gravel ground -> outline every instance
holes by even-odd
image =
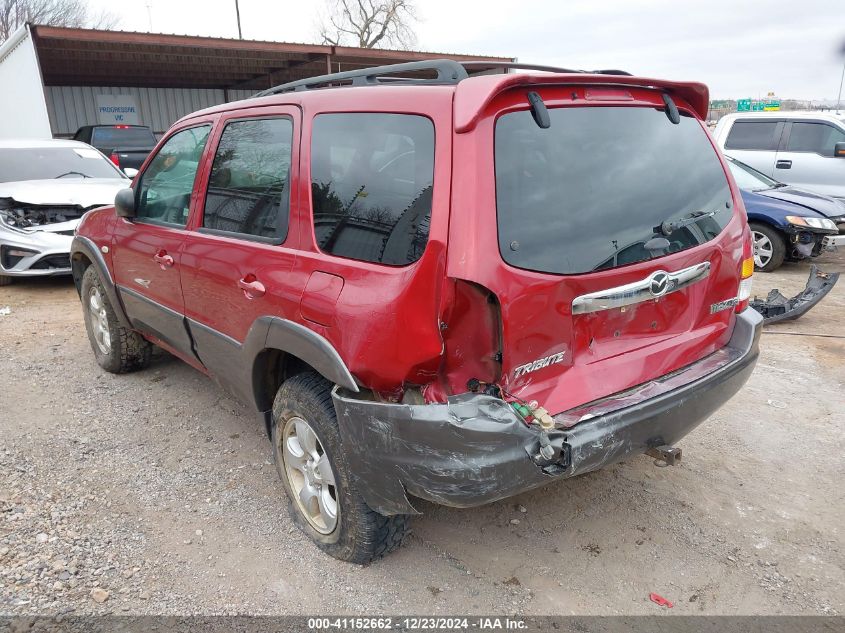
[[[124,376],[107,375],[96,366],[85,333],[78,299],[69,279],[20,281],[0,291],[0,613],[295,614],[327,612],[371,615],[380,613],[649,614],[664,611],[647,598],[653,591],[675,602],[674,614],[845,614],[845,516],[842,439],[845,428],[845,280],[813,311],[798,321],[768,328],[757,370],[741,393],[682,442],[684,461],[675,468],[658,468],[646,456],[477,510],[457,510],[425,504],[403,549],[365,568],[324,557],[288,519],[268,442],[258,421],[205,377],[167,354],[158,354],[150,370]],[[764,295],[772,285],[793,292],[803,286],[809,266],[790,263],[777,273],[755,276],[755,290]],[[845,271],[845,254],[821,258],[825,269]]]

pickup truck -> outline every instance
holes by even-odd
[[[84,126],[78,129],[73,140],[81,141],[93,146],[104,154],[119,168],[126,173],[127,169],[133,170],[126,175],[133,176],[141,166],[146,158],[155,146],[157,141],[153,132],[148,126],[128,125],[104,125]]]

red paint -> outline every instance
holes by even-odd
[[[321,325],[329,326],[334,324],[337,301],[343,288],[344,281],[342,277],[325,273],[321,271],[315,271],[311,275],[303,293],[300,305],[300,311],[303,318]]]
[[[667,608],[673,608],[674,604],[672,602],[656,593],[649,593],[649,599],[654,603]]]
[[[184,231],[125,221],[106,208],[86,215],[78,232],[112,248],[111,267],[115,280],[241,343],[257,317],[273,314],[299,323],[328,338],[361,385],[396,398],[410,385],[421,385],[427,401],[444,401],[448,394],[465,392],[468,378],[501,382],[518,397],[538,401],[553,414],[642,383],[692,363],[725,345],[736,317],[730,309],[710,316],[709,304],[736,296],[743,250],[749,234],[739,193],[727,170],[735,211],[729,226],[712,242],[649,262],[574,276],[560,276],[515,269],[504,262],[498,252],[493,156],[494,122],[501,112],[527,108],[526,85],[539,92],[548,107],[583,107],[589,91],[589,106],[663,107],[659,91],[640,86],[660,86],[670,91],[678,107],[701,116],[706,112],[707,90],[703,85],[610,76],[508,74],[470,78],[455,86],[404,87],[400,86],[295,92],[218,106],[187,117],[174,126],[174,130],[204,122],[214,125],[198,172],[188,223]],[[428,116],[435,125],[435,169],[429,241],[422,258],[408,267],[393,267],[324,255],[316,246],[310,210],[310,135],[313,116],[331,111],[408,113]],[[229,119],[274,115],[291,117],[294,125],[289,232],[283,243],[276,245],[200,232],[208,172],[223,127]],[[639,280],[658,269],[675,270],[710,260],[710,278],[649,304],[579,316],[571,315],[571,300],[578,295]],[[562,351],[565,359],[514,380],[513,368]],[[164,250],[174,265],[161,269],[153,256]],[[149,290],[139,289],[133,278],[152,278]]]

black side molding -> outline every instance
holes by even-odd
[[[269,327],[267,335],[265,347],[280,350],[296,356],[307,363],[328,380],[355,393],[359,392],[359,388],[352,375],[340,355],[327,339],[310,329],[304,326],[289,320],[277,317],[270,317]]]

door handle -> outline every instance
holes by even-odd
[[[776,163],[776,168],[779,169],[790,169],[792,165],[792,161],[790,160],[777,160]]]
[[[254,275],[250,274],[236,282],[238,286],[244,293],[244,294],[247,299],[253,299],[261,297],[265,294],[266,290],[264,285],[256,279]]]
[[[174,265],[174,260],[164,249],[160,249],[153,257],[153,260],[160,265],[161,270],[166,270]]]

